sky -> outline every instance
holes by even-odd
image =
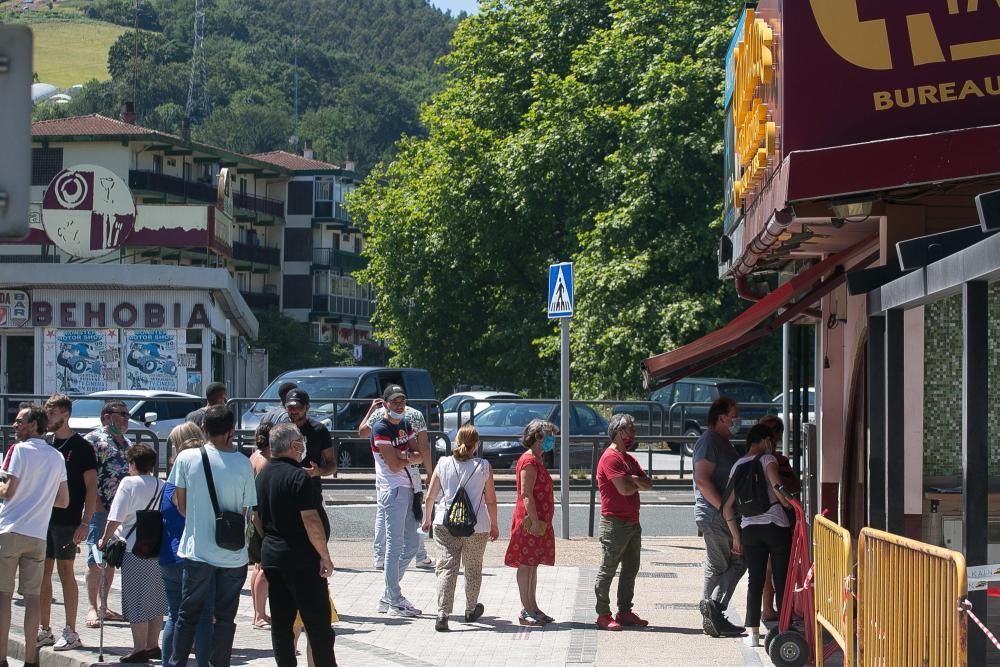
[[[431,4],[443,10],[451,10],[453,15],[461,11],[465,11],[470,14],[478,12],[478,0],[431,0]]]

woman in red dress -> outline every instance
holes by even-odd
[[[526,450],[516,464],[516,477],[517,499],[512,519],[511,535],[505,557],[505,564],[517,568],[517,580],[522,606],[518,621],[521,625],[540,626],[553,621],[551,617],[541,611],[536,600],[537,574],[538,564],[554,566],[555,548],[552,520],[554,511],[553,483],[542,457],[554,448],[557,427],[552,423],[539,419],[534,419],[525,428],[520,441]]]

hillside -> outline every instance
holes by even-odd
[[[107,63],[109,49],[126,30],[121,27],[90,20],[40,21],[31,25],[34,35],[34,59],[33,68],[40,81],[62,88],[94,79],[101,80],[110,80]]]
[[[195,108],[192,131],[196,139],[247,153],[288,147],[291,135],[310,141],[320,159],[338,162],[351,157],[363,172],[392,154],[394,142],[402,135],[420,135],[419,107],[441,85],[442,69],[435,62],[445,51],[458,20],[434,8],[425,0],[218,0],[207,4],[204,49],[207,79],[207,108]],[[139,22],[142,30],[138,63],[132,61],[134,34],[129,30],[135,18],[133,0],[66,0],[48,10],[44,4],[30,11],[12,12],[13,2],[0,2],[0,20],[31,22],[46,45],[37,62],[45,64],[45,77],[56,64],[69,68],[69,77],[92,71],[97,79],[109,77],[101,63],[102,52],[110,80],[92,83],[67,106],[40,105],[35,118],[98,112],[114,115],[132,92],[133,74],[138,67],[138,93],[135,100],[139,123],[177,133],[185,120],[193,38],[193,0],[141,0]],[[55,17],[85,21],[88,39],[79,39],[80,32],[49,38],[74,24],[50,20]],[[294,123],[296,78],[298,86],[298,126]]]

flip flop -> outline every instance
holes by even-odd
[[[122,622],[126,619],[120,614],[109,609],[104,611],[104,620],[107,622]]]
[[[100,620],[96,614],[97,613],[88,614],[86,621],[86,627],[93,629],[96,629],[100,627]]]
[[[270,630],[272,625],[268,622],[263,620],[258,620],[260,621],[256,621],[252,624],[254,629],[261,630]]]

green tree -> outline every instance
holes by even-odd
[[[268,350],[268,364],[270,376],[275,377],[286,371],[302,368],[325,366],[352,366],[356,364],[349,347],[337,344],[323,344],[313,343],[310,337],[307,324],[296,320],[279,312],[270,310],[254,311],[259,323],[258,337],[254,344]]]
[[[725,321],[734,303],[716,276],[714,249],[719,236],[723,63],[738,3],[705,3],[692,0],[499,0],[484,3],[480,14],[461,22],[443,64],[450,70],[445,85],[421,114],[429,136],[401,141],[395,161],[375,169],[356,194],[349,208],[368,234],[369,266],[361,277],[377,287],[376,325],[397,352],[393,362],[430,368],[439,384],[479,383],[552,395],[558,388],[557,328],[545,319],[546,265],[555,260],[575,260],[578,290],[572,340],[574,391],[587,397],[636,397],[642,394],[638,361],[688,341]]]

